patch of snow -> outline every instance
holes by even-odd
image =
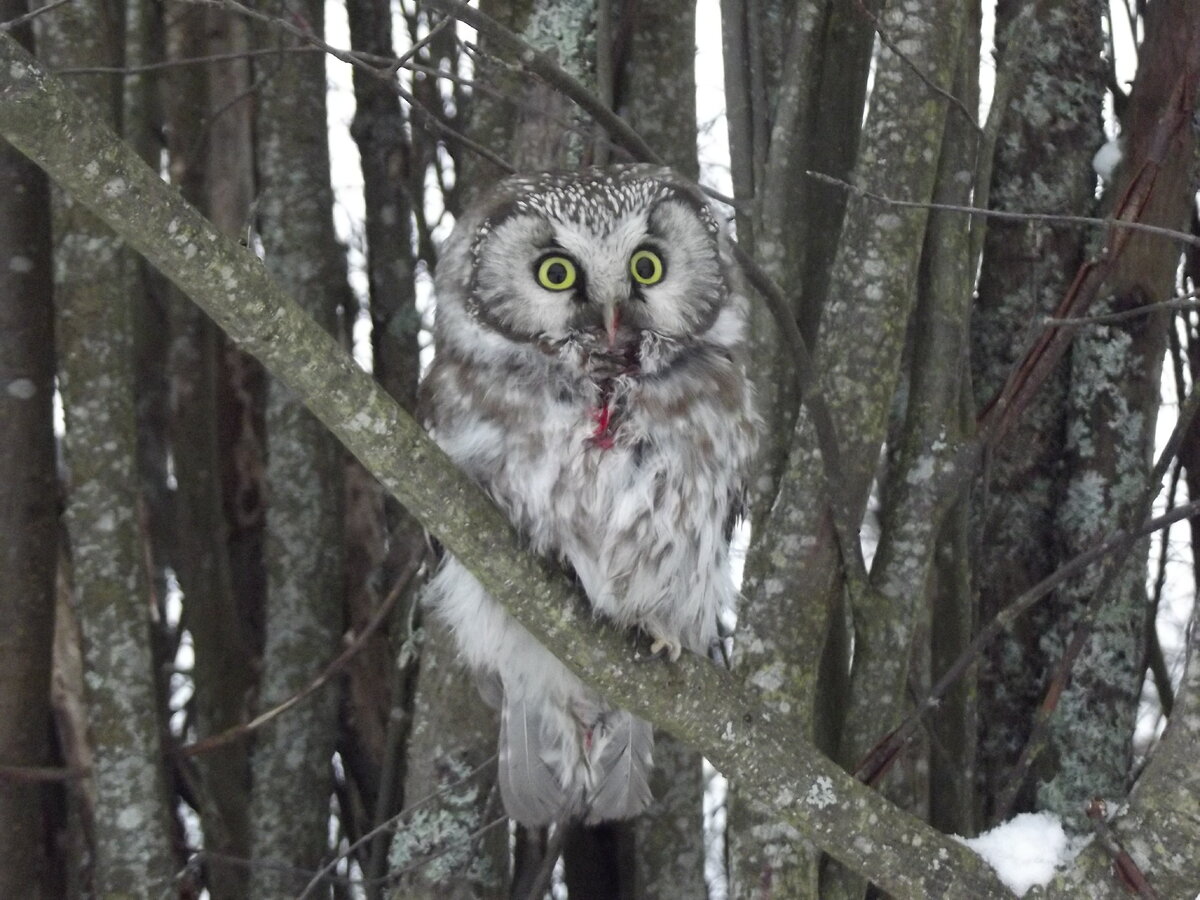
[[[1112,183],[1117,168],[1123,158],[1123,148],[1120,138],[1113,138],[1100,147],[1094,156],[1092,163],[1093,168],[1099,177],[1106,183]]]
[[[1083,846],[1083,841],[1071,839],[1064,831],[1060,819],[1051,813],[1023,813],[985,833],[971,839],[957,838],[990,864],[1004,883],[1018,896],[1022,896],[1033,886],[1047,884],[1056,872],[1069,866]]]

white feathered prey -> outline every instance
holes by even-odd
[[[506,179],[461,218],[442,251],[436,282],[435,358],[425,385],[435,438],[448,454],[489,492],[536,552],[559,560],[576,576],[594,610],[617,626],[641,628],[672,659],[684,648],[704,655],[716,640],[719,614],[735,600],[728,564],[729,527],[739,508],[757,429],[742,359],[746,309],[725,235],[708,203],[695,188],[661,167],[630,166]],[[516,623],[457,560],[448,558],[429,588],[428,600],[456,637],[458,648],[501,708],[499,782],[508,814],[526,825],[542,825],[572,816],[591,822],[635,816],[650,803],[651,726],[610,704],[578,679]]]

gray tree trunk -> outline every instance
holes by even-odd
[[[342,497],[340,449],[294,394],[274,381],[269,385],[266,411],[268,504],[266,549],[267,608],[259,708],[264,711],[288,699],[314,678],[335,655],[343,626],[341,512]],[[286,52],[266,62],[257,106],[255,141],[259,176],[258,219],[266,268],[319,324],[331,332],[336,328],[337,307],[347,296],[344,262],[333,231],[326,116],[324,56]],[[259,731],[252,760],[252,895],[265,896],[302,891],[309,879],[303,872],[318,868],[327,855],[338,696],[330,690],[314,692]],[[315,34],[322,34],[324,3],[314,0],[286,14],[300,15]],[[272,868],[279,863],[302,870],[297,876]],[[269,33],[267,43],[291,39]]]
[[[140,532],[134,400],[132,308],[135,285],[133,264],[120,239],[66,193],[58,194],[54,207],[55,279],[60,384],[66,423],[65,455],[69,482],[67,517],[74,576],[74,598],[82,631],[84,670],[95,789],[93,886],[98,897],[122,897],[165,888],[175,871],[163,768],[159,699],[150,636],[152,606]],[[98,3],[77,4],[43,25],[45,54],[58,65],[121,65],[123,19],[119,7]],[[80,86],[93,105],[112,125],[120,122],[121,87],[110,75]]]
[[[1006,78],[1019,79],[1006,109],[992,112],[1001,115],[990,188],[992,207],[1007,211],[1043,209],[1086,215],[1093,205],[1094,177],[1089,163],[1100,141],[1100,2],[1052,4],[1038,15],[1039,53],[1028,46],[1023,33],[1009,33],[1020,4],[1004,3],[997,8],[998,49]],[[1065,363],[1049,375],[1007,443],[993,454],[973,505],[980,620],[985,622],[1057,566],[1055,510],[1064,492],[1065,405],[1069,373]],[[1053,312],[1084,256],[1085,231],[1047,223],[990,222],[987,227],[977,301],[972,322],[972,377],[976,404],[980,407],[995,395],[1029,343],[1038,318]],[[1019,750],[1027,738],[1049,661],[1040,643],[1042,635],[1061,630],[1062,606],[1053,600],[1030,612],[1017,626],[1016,639],[990,648],[980,672],[979,766],[981,813],[984,824],[993,816],[993,801],[1006,791]],[[1018,809],[1032,809],[1032,797],[1027,791]]]
[[[171,437],[175,476],[178,545],[175,564],[194,650],[194,720],[197,739],[208,738],[244,722],[257,679],[256,662],[261,641],[260,598],[250,599],[235,593],[234,548],[247,524],[255,523],[256,504],[232,503],[227,514],[223,476],[228,468],[238,471],[238,477],[262,480],[257,441],[246,441],[245,417],[228,412],[245,408],[230,401],[226,371],[239,371],[238,356],[205,313],[176,293],[171,300]],[[248,62],[239,59],[219,67],[184,66],[173,70],[167,87],[172,100],[166,111],[173,178],[185,198],[202,210],[222,233],[235,239],[244,234],[253,191]],[[248,742],[240,741],[222,745],[195,759],[204,848],[218,855],[207,865],[207,885],[214,900],[236,900],[246,894],[248,874],[245,866],[223,860],[250,858]],[[167,39],[172,59],[245,51],[247,43],[242,21],[226,11],[195,7],[170,20]]]
[[[1147,628],[1146,549],[1144,544],[1106,586],[1094,574],[1074,581],[1060,591],[1066,621],[1076,633],[1086,628],[1089,636],[1050,722],[1047,745],[1049,759],[1038,765],[1038,804],[1085,830],[1087,805],[1096,796],[1115,804],[1126,793],[1133,756],[1133,734],[1146,664]],[[1159,311],[1117,324],[1082,328],[1071,349],[1071,385],[1067,400],[1066,445],[1069,473],[1064,497],[1056,512],[1059,539],[1066,559],[1092,546],[1114,521],[1132,523],[1145,515],[1143,494],[1152,465],[1162,366],[1170,315]],[[1181,76],[1200,54],[1180,36],[1200,36],[1200,7],[1182,0],[1163,0],[1148,7],[1141,68],[1132,90],[1123,125],[1127,154],[1114,185],[1114,197],[1145,174],[1142,167],[1156,164],[1155,191],[1144,212],[1144,221],[1178,231],[1186,227],[1194,205],[1193,156],[1196,146],[1194,130],[1179,130],[1165,151],[1154,132],[1166,109],[1169,116]],[[1095,313],[1119,311],[1172,296],[1175,291],[1179,249],[1172,241],[1140,234],[1132,238],[1108,281],[1109,293]],[[1042,641],[1056,662],[1062,655],[1053,632]],[[1193,102],[1197,85],[1191,75]]]
[[[51,275],[49,187],[44,174],[13,147],[0,142],[0,312],[0,415],[6,437],[0,443],[0,584],[0,722],[0,838],[0,896],[60,897],[65,863],[53,843],[64,824],[53,815],[53,801],[62,797],[62,785],[39,783],[34,770],[51,768],[56,762],[50,741],[53,725],[50,698],[56,571],[59,537],[53,406],[55,364]],[[24,0],[0,2],[0,22],[27,12]],[[17,34],[27,45],[33,41],[29,27]],[[29,770],[23,779],[17,769]]]

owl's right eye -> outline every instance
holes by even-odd
[[[552,254],[541,258],[536,266],[535,274],[539,285],[548,290],[555,291],[563,291],[569,289],[575,285],[577,278],[576,267],[572,260],[562,255]]]

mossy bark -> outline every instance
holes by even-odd
[[[1008,33],[1019,4],[998,5],[997,31],[1003,78],[1020,80],[1007,108],[991,112],[1002,117],[995,149],[990,195],[993,208],[1005,211],[1043,209],[1083,215],[1092,210],[1095,178],[1089,162],[1101,139],[1100,2],[1046,4],[1032,22],[1033,34]],[[980,621],[990,621],[1007,603],[1057,568],[1055,512],[1066,488],[1063,461],[1069,366],[1064,362],[1046,380],[1007,439],[995,449],[972,501],[976,575]],[[1039,318],[1053,312],[1085,255],[1086,232],[1049,223],[989,222],[987,226],[977,300],[973,308],[971,361],[975,403],[979,407],[994,396],[1026,348]],[[981,825],[988,826],[998,797],[1006,791],[1019,750],[1027,737],[1050,661],[1040,643],[1041,636],[1061,629],[1062,607],[1051,599],[1018,621],[1014,638],[989,648],[980,671],[979,768]],[[1031,809],[1032,795],[1026,791],[1019,809]]]
[[[74,599],[81,627],[89,730],[94,756],[95,808],[93,890],[99,897],[124,897],[166,888],[174,873],[158,711],[159,693],[151,650],[151,601],[139,517],[132,308],[136,286],[135,260],[118,237],[69,192],[59,192],[54,206],[55,298],[60,387],[66,421],[65,456],[69,480],[66,515],[74,574]],[[121,65],[124,23],[115,5],[79,3],[43,25],[43,53],[57,65]],[[95,110],[111,124],[119,123],[122,93],[115,78],[104,75],[81,88]]]
[[[259,704],[262,711],[288,699],[312,680],[336,654],[343,627],[341,513],[342,494],[340,449],[290,388],[272,379],[267,392],[267,609]],[[334,236],[325,104],[325,59],[322,55],[285,53],[277,57],[260,87],[255,125],[256,160],[259,177],[258,217],[265,267],[323,329],[335,331],[338,307],[347,293],[344,258]],[[301,891],[308,877],[286,876],[270,865],[277,862],[308,871],[318,868],[327,854],[337,696],[329,690],[314,693],[260,730],[252,758],[252,859],[250,894],[260,896]],[[317,35],[323,32],[324,3],[306,2],[300,14]]]
[[[1039,808],[1052,810],[1084,831],[1086,806],[1095,796],[1116,803],[1124,794],[1132,762],[1133,733],[1145,669],[1147,606],[1144,546],[1109,584],[1101,587],[1093,576],[1077,579],[1058,592],[1065,623],[1073,631],[1086,627],[1090,633],[1050,722],[1046,758],[1037,770]],[[1119,324],[1083,327],[1072,345],[1066,415],[1067,484],[1056,518],[1060,547],[1067,558],[1091,546],[1112,521],[1131,522],[1143,515],[1140,498],[1152,467],[1162,365],[1170,316],[1158,311]],[[1193,208],[1192,159],[1196,148],[1195,129],[1179,128],[1166,149],[1156,133],[1160,122],[1172,115],[1194,115],[1200,90],[1200,7],[1182,0],[1168,0],[1148,8],[1141,67],[1131,93],[1124,128],[1127,157],[1113,186],[1116,197],[1147,163],[1160,166],[1142,221],[1176,230],[1185,228]],[[1180,254],[1175,242],[1141,234],[1132,239],[1109,278],[1110,293],[1096,313],[1124,310],[1173,295]],[[1040,645],[1057,662],[1062,655],[1057,632],[1050,632]],[[1173,99],[1183,77],[1190,81],[1181,97]]]

